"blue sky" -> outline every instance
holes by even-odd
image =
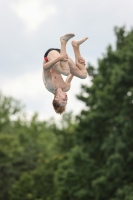
[[[106,47],[110,44],[115,48],[115,38],[113,30],[115,26],[126,26],[128,31],[133,25],[133,0],[69,0],[65,1],[59,0],[51,0],[47,1],[43,0],[6,0],[4,1],[0,1],[0,89],[3,94],[12,96],[17,99],[20,99],[26,106],[26,111],[29,117],[35,112],[39,112],[40,119],[48,119],[53,116],[56,119],[60,119],[60,116],[55,113],[51,104],[53,97],[53,95],[46,90],[42,81],[42,67],[43,55],[48,48],[55,47],[60,48],[60,44],[59,37],[70,32],[75,33],[75,39],[80,39],[88,35],[89,39],[81,47],[81,54],[86,59],[86,63],[89,62],[95,66],[97,66],[97,59],[100,58],[105,51]],[[84,81],[77,78],[74,78],[71,89],[68,93],[68,99],[67,111],[72,111],[76,114],[79,113],[82,108],[84,108],[84,104],[76,99],[75,95],[80,93],[80,84],[90,84],[90,78],[89,76]],[[75,58],[71,47],[71,42],[69,42],[67,46],[67,52],[70,57]]]

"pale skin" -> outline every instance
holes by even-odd
[[[77,78],[85,79],[87,76],[87,72],[85,66],[85,60],[81,57],[80,50],[80,45],[88,39],[88,37],[86,37],[80,40],[73,40],[71,44],[73,48],[75,57],[75,62],[67,55],[66,50],[66,45],[69,40],[73,37],[76,36],[72,33],[60,37],[61,47],[61,51],[60,53],[55,50],[50,51],[48,54],[47,59],[48,57],[48,61],[47,63],[44,59],[43,64],[43,79],[46,89],[51,92],[55,95],[55,100],[57,100],[60,104],[60,106],[66,106],[68,98],[66,93],[70,88],[70,84],[74,76],[79,77]],[[64,81],[62,77],[62,75],[67,76],[66,80]]]

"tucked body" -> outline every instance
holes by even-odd
[[[71,82],[74,76],[83,79],[87,77],[87,72],[85,66],[85,60],[81,57],[79,48],[80,44],[81,44],[89,38],[86,37],[81,40],[73,41],[72,42],[72,46],[74,51],[75,57],[75,62],[67,55],[66,50],[66,45],[69,39],[70,39],[76,35],[70,33],[65,35],[60,38],[61,44],[61,49],[52,48],[47,51],[44,56],[43,67],[43,81],[45,86],[48,91],[54,94],[54,96],[53,105],[56,112],[61,114],[65,109],[65,107],[67,103],[68,98],[66,92],[68,92],[71,86]],[[62,75],[66,76],[66,77],[65,81],[62,76]]]

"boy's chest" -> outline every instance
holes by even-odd
[[[59,74],[51,74],[52,80],[51,80],[54,86],[57,88],[61,86],[62,88],[62,89],[66,87],[66,84],[63,79],[61,75]]]

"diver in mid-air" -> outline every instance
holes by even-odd
[[[75,58],[75,62],[67,55],[66,50],[66,45],[69,39],[73,38],[75,36],[72,32],[61,37],[60,38],[61,45],[61,49],[52,48],[48,50],[47,51],[44,56],[43,67],[43,81],[45,86],[48,91],[54,94],[53,104],[54,110],[55,108],[56,113],[62,114],[65,110],[65,107],[67,103],[68,98],[66,92],[69,91],[71,82],[74,76],[79,77],[77,78],[85,79],[87,76],[87,71],[85,65],[85,61],[81,56],[79,46],[89,38],[87,37],[86,37],[80,40],[74,40],[72,41],[72,45],[74,52]],[[67,76],[65,82],[63,79],[62,75]]]

